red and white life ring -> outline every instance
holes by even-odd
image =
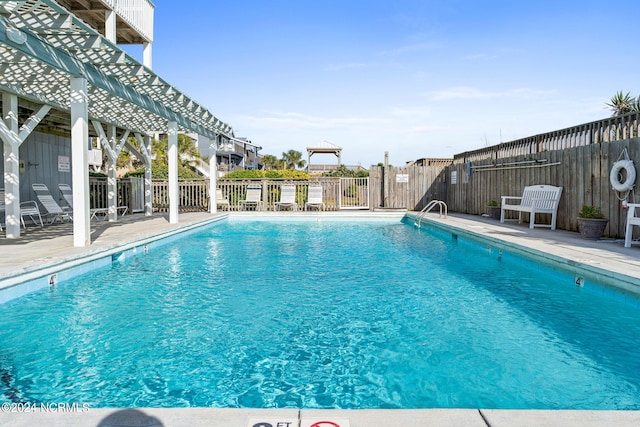
[[[635,168],[632,160],[619,160],[613,164],[610,174],[610,181],[613,189],[619,192],[625,192],[630,190],[634,187],[636,176]],[[623,176],[625,177],[624,181],[620,180]],[[624,170],[624,174],[620,173]]]

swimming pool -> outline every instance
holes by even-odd
[[[551,270],[544,272],[535,264],[436,230],[423,231],[402,223],[235,222],[230,221],[78,278],[0,305],[0,390],[2,401],[50,402],[63,400],[105,407],[176,407],[185,406],[334,408],[449,408],[640,409],[640,362],[636,356],[640,335],[638,302],[623,298],[607,298],[574,284],[573,277]]]

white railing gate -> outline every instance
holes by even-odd
[[[369,177],[353,178],[342,177],[340,180],[340,184],[339,209],[369,209]]]

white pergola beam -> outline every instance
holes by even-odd
[[[119,153],[117,149],[116,136],[116,129],[115,125],[107,125],[107,139],[105,147],[110,154],[108,154],[107,186],[108,204],[108,218],[109,222],[117,221],[117,158]]]
[[[170,121],[168,124],[168,185],[169,201],[169,222],[173,224],[178,223],[179,220],[178,215],[178,157],[177,148],[178,126],[176,122]]]
[[[217,142],[218,138],[216,138],[209,140],[209,145],[208,149],[209,155],[209,164],[210,170],[209,185],[210,205],[209,209],[210,213],[217,213],[217,200],[216,196],[217,182]]]
[[[148,157],[145,163],[144,192],[145,212],[145,216],[151,216],[153,211],[152,200],[152,173],[150,153],[151,153],[151,137],[148,135],[144,137],[144,143],[140,144],[144,149]]]
[[[114,44],[116,44],[116,13],[112,10],[105,10],[105,37]]]
[[[135,136],[138,142],[140,148],[140,152],[128,142],[125,142],[125,145],[133,155],[142,160],[145,164],[144,187],[144,208],[145,216],[151,216],[153,212],[152,199],[152,180],[151,157],[151,138],[148,134],[143,137],[140,133],[134,133]]]
[[[3,116],[4,120],[0,122],[0,132],[3,142],[4,173],[5,203],[5,216],[6,238],[18,238],[20,235],[20,199],[19,176],[19,154],[20,140],[17,135],[18,129],[18,105],[17,96],[10,94],[2,93],[3,111]]]
[[[29,134],[31,134],[35,128],[46,115],[48,114],[52,107],[49,105],[43,105],[39,110],[26,121],[21,127],[18,136],[21,142],[24,142]]]
[[[73,216],[73,228],[74,246],[79,247],[89,246],[91,242],[90,233],[90,215],[89,192],[88,165],[88,92],[87,79],[80,77],[71,78],[70,87],[71,129],[72,163],[72,182],[74,211]]]

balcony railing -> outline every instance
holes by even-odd
[[[152,2],[148,0],[102,0],[103,3],[109,6],[112,10],[145,38],[153,42],[153,20],[154,6]]]

